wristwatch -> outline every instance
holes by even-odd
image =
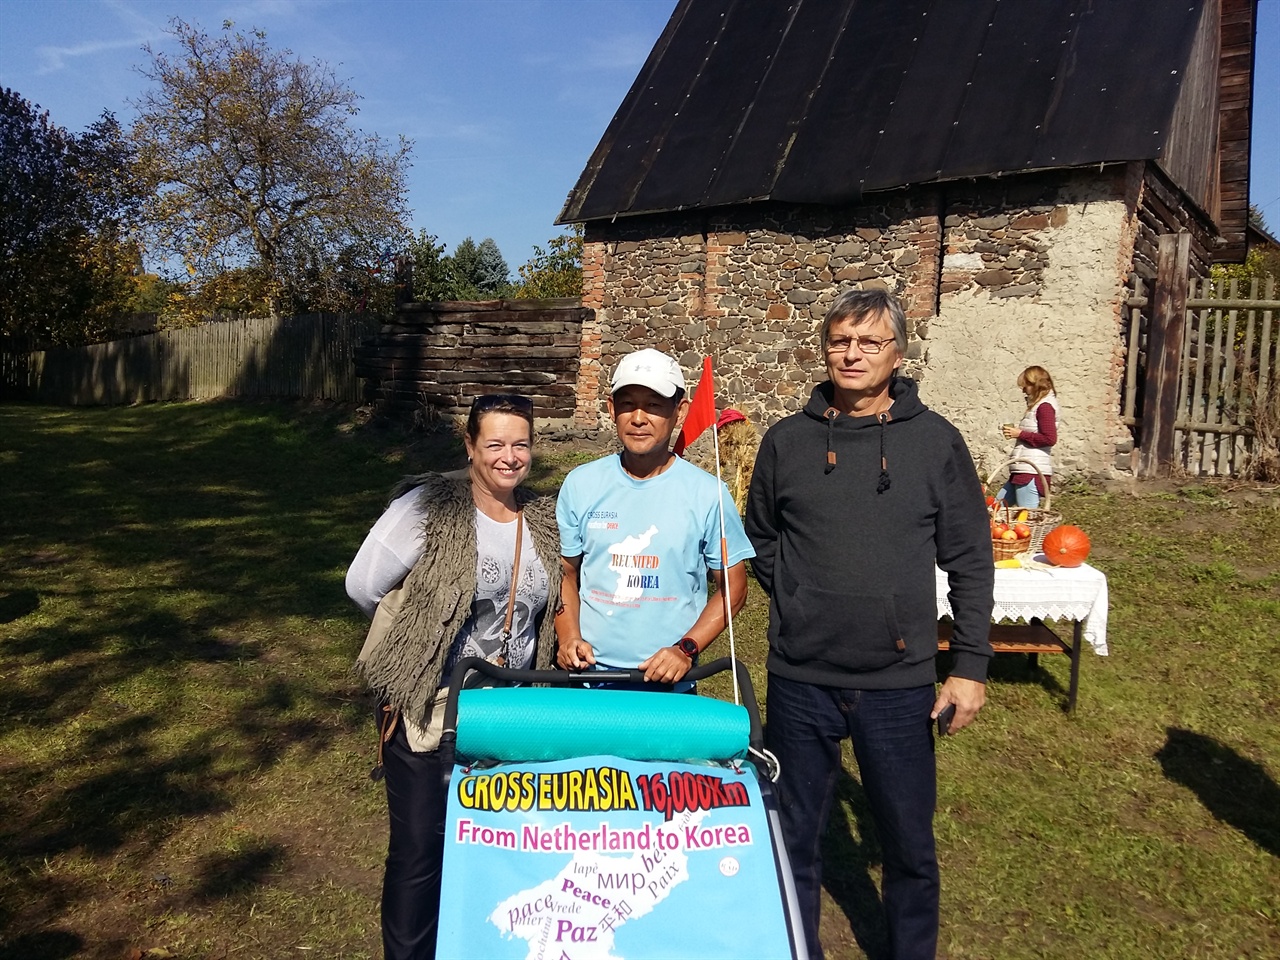
[[[677,648],[692,660],[697,657],[700,652],[698,645],[694,640],[688,637],[684,637],[673,645]]]

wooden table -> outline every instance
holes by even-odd
[[[1071,662],[1067,709],[1074,710],[1077,698],[1081,652],[1086,641],[1098,655],[1108,655],[1106,635],[1108,607],[1108,593],[1106,575],[1085,563],[1077,568],[1054,568],[1050,570],[996,569],[990,641],[996,653],[1028,653],[1034,665],[1040,653],[1066,653]],[[940,619],[951,615],[946,574],[938,568],[936,578],[939,649],[950,649],[951,624]],[[1044,620],[1069,621],[1073,624],[1070,643],[1044,624]]]

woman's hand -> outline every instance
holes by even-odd
[[[595,665],[594,651],[590,644],[580,637],[560,640],[558,644],[557,657],[558,666],[566,670],[576,670]]]
[[[1003,436],[1007,439],[1016,439],[1021,435],[1021,430],[1015,425],[1006,424],[1002,426]]]

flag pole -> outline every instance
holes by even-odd
[[[720,451],[718,433],[718,422],[712,423],[716,471],[719,515],[722,582],[721,596],[729,638],[732,679],[735,705],[741,705],[741,696],[736,668],[737,664],[736,649],[730,595],[728,554],[725,527],[724,500],[723,495],[725,487],[722,478]]]

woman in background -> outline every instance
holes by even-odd
[[[367,536],[346,576],[347,593],[373,621],[356,667],[379,698],[379,770],[385,776],[390,830],[382,896],[382,933],[386,960],[430,960],[435,956],[446,796],[438,747],[450,669],[462,657],[477,656],[514,668],[551,669],[556,651],[552,612],[559,603],[560,549],[554,498],[536,495],[520,487],[532,465],[533,409],[529,399],[506,394],[477,397],[470,410],[464,438],[469,465],[465,471],[409,477],[393,493],[391,503]]]
[[[1009,479],[997,498],[1008,504],[1028,508],[1038,507],[1041,499],[1049,494],[1052,472],[1051,450],[1057,439],[1057,420],[1059,408],[1051,376],[1043,367],[1034,365],[1026,368],[1018,377],[1017,383],[1027,401],[1026,411],[1020,423],[1003,425],[1004,438],[1016,440],[1008,459],[1022,462],[1013,464]],[[1025,469],[1029,463],[1041,472]]]

